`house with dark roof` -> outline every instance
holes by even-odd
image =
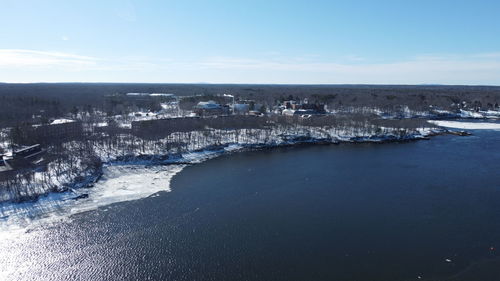
[[[22,170],[31,169],[35,169],[43,166],[45,162],[42,157],[46,151],[42,149],[40,144],[30,146],[26,147],[13,151],[11,155],[4,155],[6,154],[0,156],[0,178],[7,177],[11,175],[15,175],[17,171]]]

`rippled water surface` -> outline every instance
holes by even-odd
[[[171,192],[160,192],[157,196],[105,206],[95,210],[77,214],[64,221],[21,231],[1,233],[0,250],[0,279],[11,280],[341,280],[348,281],[431,280],[500,280],[500,263],[497,258],[500,245],[500,132],[485,130],[468,137],[446,136],[436,137],[429,141],[399,144],[362,144],[302,147],[242,153],[222,157],[186,168],[172,179]]]

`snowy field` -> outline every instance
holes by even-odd
[[[438,126],[449,128],[463,129],[476,130],[500,130],[500,123],[480,122],[472,122],[452,121],[430,120],[429,122]]]

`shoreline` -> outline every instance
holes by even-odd
[[[85,176],[76,176],[73,181],[67,182],[45,193],[26,196],[0,202],[0,220],[7,220],[9,215],[5,216],[5,210],[13,208],[9,206],[37,205],[41,201],[47,200],[58,205],[63,201],[74,201],[75,205],[92,197],[95,187],[106,183],[102,179],[106,176],[105,169],[111,167],[141,167],[145,169],[157,167],[175,166],[176,167],[194,165],[223,155],[227,155],[238,152],[266,150],[288,147],[349,144],[356,144],[369,143],[373,144],[402,143],[424,140],[429,140],[433,137],[444,135],[469,136],[471,133],[453,128],[447,128],[441,127],[424,127],[403,133],[394,128],[391,134],[355,136],[357,135],[338,135],[326,138],[314,137],[308,134],[282,135],[267,143],[227,143],[216,145],[212,145],[196,150],[180,153],[158,154],[141,154],[119,155],[106,159],[101,158],[101,165],[92,171],[88,170],[84,171]],[[138,199],[153,195],[159,191],[170,191],[169,186],[150,194],[123,200],[116,200],[111,203]],[[436,125],[433,120],[427,120],[431,124]]]
[[[436,135],[443,134],[469,135],[470,133],[437,127],[435,122],[453,122],[451,121],[427,120],[415,122],[410,121],[408,126],[395,122],[383,122],[379,124],[361,124],[358,119],[357,123],[329,126],[317,124],[302,124],[294,126],[282,125],[268,128],[232,129],[227,130],[215,129],[204,131],[190,131],[186,133],[176,133],[171,136],[154,141],[133,135],[119,135],[114,142],[100,142],[93,139],[87,152],[91,155],[82,166],[82,157],[77,154],[81,152],[80,143],[68,142],[62,146],[67,152],[68,159],[50,167],[45,171],[41,171],[34,173],[28,177],[17,177],[0,190],[0,204],[7,202],[15,202],[19,203],[37,200],[42,196],[52,193],[62,193],[70,191],[84,199],[87,194],[80,194],[79,189],[92,187],[102,175],[102,166],[113,164],[142,164],[147,165],[192,164],[199,161],[197,154],[209,154],[226,153],[230,150],[267,149],[278,147],[310,144],[319,145],[345,143],[374,143],[405,142],[419,140],[426,140]]]
[[[283,142],[277,142],[250,144],[233,143],[209,146],[203,149],[176,154],[157,154],[153,155],[143,154],[119,156],[111,160],[102,163],[101,166],[86,177],[80,178],[76,181],[66,184],[63,191],[52,191],[48,193],[37,195],[36,197],[28,196],[15,200],[0,202],[0,204],[11,204],[34,203],[43,198],[55,194],[74,194],[69,199],[77,201],[78,200],[88,198],[91,192],[84,192],[90,190],[101,181],[102,177],[105,175],[103,170],[107,167],[118,166],[142,166],[147,167],[181,165],[193,165],[221,156],[239,152],[252,151],[267,150],[286,147],[327,145],[372,143],[370,144],[403,143],[424,140],[429,140],[431,137],[450,134],[452,135],[465,136],[470,135],[470,133],[439,128],[428,128],[418,133],[399,136],[391,135],[376,135],[361,137],[357,136],[341,138],[318,138],[303,136],[291,136],[285,137]]]

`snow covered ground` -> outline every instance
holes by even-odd
[[[397,112],[384,112],[383,110],[376,108],[360,108],[352,109],[352,111],[358,111],[362,113],[372,113],[377,115],[384,119],[397,119],[420,118],[439,118],[454,119],[458,118],[469,119],[500,119],[500,111],[496,110],[477,111],[461,109],[457,112],[458,111],[452,111],[435,108],[431,110],[427,111],[417,111],[411,110],[407,107],[404,107],[403,109]]]
[[[500,123],[480,122],[470,122],[454,121],[434,120],[430,120],[429,122],[438,126],[449,128],[463,129],[476,130],[500,130]]]

